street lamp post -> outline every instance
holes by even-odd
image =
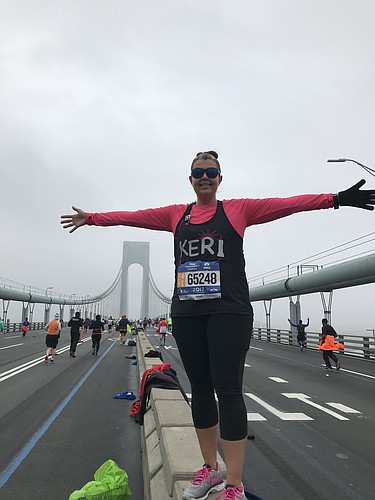
[[[346,158],[339,158],[337,159],[328,159],[327,162],[353,162],[360,166],[361,167],[371,175],[375,177],[375,170],[355,160]]]

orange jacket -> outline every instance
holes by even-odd
[[[320,341],[318,348],[318,351],[327,350],[331,351],[333,350],[344,349],[344,344],[340,343],[335,343],[333,335],[325,335]]]

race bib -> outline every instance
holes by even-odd
[[[220,266],[219,262],[193,261],[195,262],[187,262],[179,266],[177,270],[177,293],[180,300],[200,300],[221,298]]]

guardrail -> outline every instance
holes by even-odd
[[[350,356],[355,356],[372,360],[375,360],[375,337],[351,335],[338,335],[337,340],[345,345],[345,349],[340,351],[340,353]],[[276,343],[291,345],[296,345],[295,336],[291,330],[254,328],[252,338],[256,340],[266,341]],[[306,345],[307,349],[312,349],[317,350],[321,334],[316,332],[306,332]]]
[[[3,332],[1,333],[10,333],[21,332],[22,327],[22,323],[14,323],[6,322],[5,324],[4,322]],[[43,330],[45,326],[45,322],[31,322],[29,325],[29,330],[32,331],[39,330]]]

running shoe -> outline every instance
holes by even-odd
[[[336,364],[336,371],[339,371],[341,367],[340,361],[339,360]]]
[[[221,491],[224,487],[224,483],[221,470],[219,464],[217,469],[212,469],[208,464],[204,464],[203,468],[197,471],[194,475],[188,487],[184,491],[182,497],[183,500],[205,500],[211,492],[216,492]]]
[[[246,500],[246,497],[244,487],[237,487],[233,485],[227,484],[224,491],[219,495],[217,500]]]
[[[50,358],[50,362],[49,360],[50,364],[53,364],[54,363],[54,359],[52,358]]]
[[[49,363],[48,362],[48,358],[49,357],[45,356],[44,361],[45,364]]]
[[[328,366],[324,367],[324,369],[328,371],[332,371],[332,367],[326,367]]]
[[[96,348],[92,349],[92,354],[94,357],[95,353],[95,349]]]

